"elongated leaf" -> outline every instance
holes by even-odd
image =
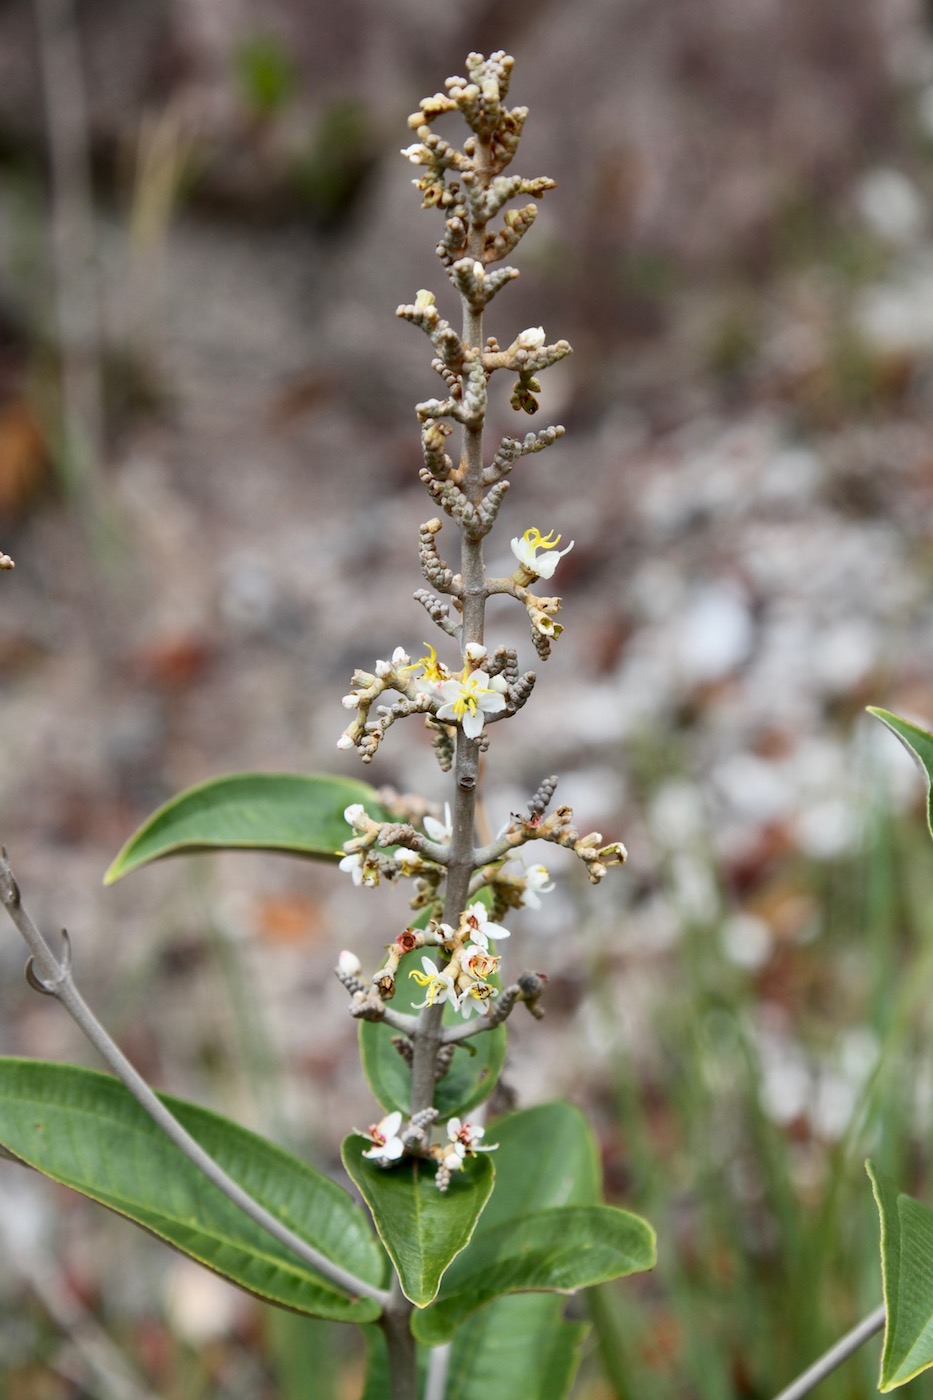
[[[882,1275],[887,1316],[879,1388],[883,1392],[899,1387],[933,1364],[933,1210],[899,1190],[895,1182],[877,1170],[870,1161],[866,1163],[880,1217]]]
[[[413,1316],[412,1328],[419,1341],[436,1346],[450,1340],[457,1328],[484,1304],[513,1292],[540,1290],[569,1293],[592,1284],[649,1269],[656,1263],[654,1233],[645,1220],[609,1205],[542,1210],[505,1222],[498,1230],[486,1230],[474,1239],[468,1254],[469,1269],[459,1269],[456,1283],[430,1308]]]
[[[487,1141],[498,1145],[495,1155],[496,1177],[495,1190],[480,1222],[479,1231],[483,1233],[497,1228],[507,1220],[532,1211],[564,1206],[595,1205],[601,1203],[601,1172],[597,1145],[590,1127],[581,1111],[568,1102],[554,1101],[511,1113],[497,1120],[488,1128]]]
[[[495,1145],[495,1190],[481,1217],[472,1246],[453,1262],[443,1283],[442,1296],[458,1288],[473,1273],[472,1253],[484,1237],[521,1215],[563,1206],[601,1205],[601,1175],[597,1146],[591,1130],[582,1113],[568,1102],[556,1101],[512,1113],[495,1121],[489,1129],[488,1142]]]
[[[425,1307],[436,1296],[442,1275],[456,1255],[466,1247],[493,1187],[494,1171],[488,1155],[469,1160],[462,1171],[454,1173],[447,1193],[438,1192],[432,1165],[413,1159],[385,1170],[363,1156],[364,1140],[356,1134],[344,1140],[342,1157],[346,1171],[360,1191],[371,1212],[379,1234],[397,1270],[404,1294],[419,1308]]]
[[[267,1301],[305,1313],[344,1321],[367,1322],[379,1316],[377,1303],[354,1299],[303,1263],[236,1208],[172,1145],[115,1078],[87,1069],[20,1059],[1,1059],[0,1064],[0,1143],[21,1161],[137,1223],[236,1284]],[[193,1104],[163,1096],[163,1101],[204,1149],[245,1189],[304,1240],[364,1280],[379,1287],[387,1286],[388,1263],[362,1212],[342,1188],[265,1139]]]
[[[868,707],[868,712],[880,720],[901,742],[919,765],[926,779],[928,796],[927,813],[928,830],[933,838],[933,735],[920,727],[885,710],[874,707]]]
[[[485,1307],[453,1339],[445,1400],[564,1400],[570,1389],[579,1361],[580,1348],[589,1325],[563,1321],[564,1298],[554,1295],[525,1293],[502,1298]]]
[[[160,807],[128,840],[105,874],[104,883],[109,885],[139,867],[168,856],[207,850],[230,849],[268,850],[312,859],[337,860],[352,831],[342,816],[346,807],[359,801],[372,816],[383,821],[387,816],[371,787],[356,780],[317,775],[246,773],[225,776],[190,788]]]

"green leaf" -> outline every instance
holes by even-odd
[[[656,1260],[654,1232],[642,1218],[607,1205],[540,1210],[508,1221],[496,1230],[486,1230],[475,1238],[457,1278],[431,1308],[413,1316],[412,1327],[417,1339],[427,1345],[439,1345],[451,1339],[457,1328],[486,1303],[514,1292],[539,1290],[570,1293],[587,1286],[651,1268]]]
[[[385,821],[387,814],[370,786],[356,780],[317,775],[246,773],[230,775],[191,787],[159,808],[128,840],[105,874],[104,883],[109,885],[143,865],[171,855],[221,849],[267,850],[317,859],[337,860],[343,843],[353,835],[342,814],[347,806],[360,801],[372,817]]]
[[[899,1387],[933,1364],[933,1210],[901,1191],[893,1180],[878,1171],[869,1160],[866,1165],[879,1212],[881,1231],[881,1258],[886,1320],[879,1389],[883,1392]]]
[[[589,1325],[564,1321],[565,1298],[556,1294],[518,1293],[488,1303],[453,1338],[445,1400],[565,1400],[579,1362],[579,1350]],[[598,1204],[601,1193],[599,1158],[594,1136],[582,1112],[567,1102],[553,1102],[514,1112],[495,1121],[487,1131],[489,1140],[499,1145],[492,1159],[496,1167],[495,1188],[478,1222],[472,1243],[451,1264],[442,1282],[442,1296],[467,1269],[475,1242],[507,1220],[527,1211],[559,1206]],[[387,1392],[387,1372],[380,1371],[373,1360],[365,1400],[380,1400]]]
[[[373,1321],[380,1314],[376,1302],[351,1297],[296,1258],[220,1193],[158,1128],[117,1080],[92,1070],[21,1059],[0,1059],[0,1141],[5,1149],[40,1172],[123,1215],[246,1290],[271,1303],[316,1316],[351,1322]],[[265,1139],[196,1105],[161,1095],[171,1112],[231,1177],[309,1244],[374,1286],[386,1287],[389,1265],[362,1212],[342,1188]]]
[[[598,1150],[592,1131],[583,1114],[569,1102],[555,1101],[515,1112],[496,1120],[487,1130],[487,1141],[499,1144],[495,1155],[496,1175],[495,1190],[480,1223],[479,1230],[484,1233],[513,1218],[531,1211],[571,1205],[595,1205],[601,1202],[601,1174]]]
[[[346,1171],[357,1186],[371,1212],[379,1234],[397,1270],[404,1294],[419,1308],[425,1307],[436,1296],[442,1275],[454,1258],[469,1244],[478,1218],[493,1189],[494,1171],[488,1156],[479,1156],[467,1162],[463,1170],[453,1174],[447,1193],[438,1192],[433,1165],[415,1158],[385,1170],[363,1156],[364,1140],[353,1134],[343,1142],[342,1157]]]
[[[921,768],[926,780],[928,797],[927,812],[928,829],[933,838],[933,734],[916,725],[880,708],[868,707],[868,712],[880,720],[899,739]]]
[[[468,1326],[457,1331],[452,1346],[445,1400],[564,1400],[571,1386],[578,1364],[581,1344],[588,1330],[588,1324],[563,1321],[564,1300],[561,1296],[526,1293],[504,1297],[484,1308]]]
[[[448,1073],[436,1085],[434,1104],[442,1120],[462,1115],[486,1099],[493,1091],[501,1074],[506,1052],[507,1034],[504,1023],[490,1031],[480,1033],[456,1048]],[[361,1061],[367,1080],[376,1099],[386,1111],[400,1110],[407,1116],[410,1110],[411,1090],[411,1070],[391,1042],[396,1032],[383,1023],[361,1021],[359,1035]],[[463,1023],[455,1011],[444,1017],[445,1024]]]

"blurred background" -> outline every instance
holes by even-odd
[[[630,865],[592,892],[569,861],[547,860],[559,888],[516,920],[506,962],[549,974],[547,1022],[514,1019],[506,1086],[519,1104],[569,1094],[595,1122],[611,1200],[648,1214],[662,1240],[657,1272],[571,1303],[594,1318],[575,1392],[581,1400],[768,1397],[880,1300],[876,1220],[862,1163],[868,1153],[905,1188],[930,1200],[933,872],[918,775],[865,703],[933,722],[933,10],[924,0],[476,0],[458,7],[413,0],[148,0],[5,0],[0,6],[0,546],[17,564],[0,582],[0,832],[34,915],[47,932],[69,925],[82,990],[153,1084],[234,1115],[337,1174],[339,1139],[376,1116],[356,1064],[354,1027],[330,969],[344,945],[370,963],[405,922],[404,891],[355,892],[338,872],[259,855],[163,863],[104,891],[101,875],[127,836],[159,803],[191,783],[237,769],[330,770],[444,800],[449,790],[418,725],[396,726],[370,770],[335,748],[352,668],[434,638],[417,603],[416,525],[433,512],[420,486],[415,402],[437,392],[426,342],[393,314],[424,285],[451,316],[456,304],[432,252],[439,224],[410,187],[405,117],[476,49],[517,55],[511,99],[532,109],[516,170],[559,180],[515,258],[523,276],[492,305],[488,327],[505,344],[527,325],[570,340],[576,353],[545,376],[542,414],[517,425],[503,391],[490,416],[495,435],[562,421],[567,438],[521,465],[487,553],[493,570],[509,560],[508,539],[533,524],[576,541],[559,568],[566,631],[508,739],[494,729],[485,790],[494,829],[553,771],[581,826],[628,844]],[[0,1180],[0,1377],[11,1400],[354,1399],[361,1387],[358,1338],[263,1308],[101,1211],[7,1164]],[[0,932],[0,1052],[97,1063],[61,1010],[24,987],[24,952],[11,926]],[[820,1392],[841,1399],[875,1392],[877,1340]],[[489,633],[535,660],[518,613],[492,607]]]

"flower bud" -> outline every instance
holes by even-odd
[[[355,954],[348,950],[342,950],[338,956],[337,969],[342,976],[349,977],[357,977],[362,971],[362,965],[359,959]]]
[[[541,348],[545,343],[545,334],[543,328],[539,326],[525,329],[520,333],[515,342],[518,348],[528,350]]]

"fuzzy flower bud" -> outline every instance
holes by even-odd
[[[543,328],[539,326],[526,329],[521,332],[517,338],[515,344],[518,349],[529,350],[541,348],[545,343],[545,334]]]
[[[348,950],[342,950],[338,957],[337,968],[339,973],[343,976],[352,978],[358,976],[362,971],[362,965],[359,959],[355,954]]]

